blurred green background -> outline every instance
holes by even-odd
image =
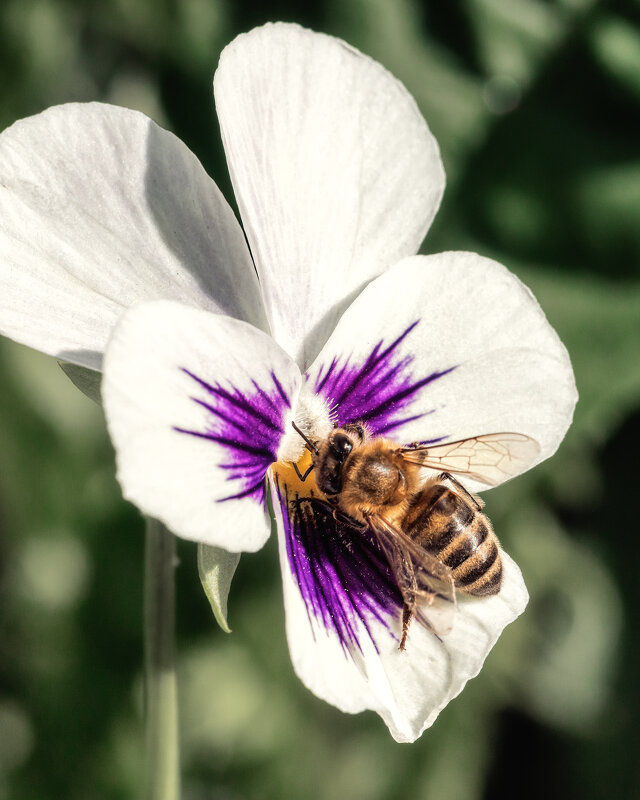
[[[640,429],[640,2],[633,0],[324,0],[298,4],[284,0],[4,0],[0,6],[0,128],[58,102],[99,99],[142,110],[184,139],[230,198],[230,188],[212,101],[211,80],[221,48],[237,33],[270,19],[293,20],[342,37],[385,64],[414,94],[441,146],[448,177],[448,191],[423,250],[470,249],[503,261],[531,287],[571,353],[581,397],[573,425],[558,455],[524,477],[485,496],[496,531],[523,570],[532,598],[527,613],[505,632],[480,674],[415,745],[397,745],[374,713],[349,717],[311,696],[294,677],[287,653],[275,542],[241,562],[230,596],[231,637],[217,629],[198,580],[194,545],[179,543],[178,627],[184,800],[301,798],[371,800],[394,798],[639,798],[640,705],[638,460]],[[101,412],[70,385],[53,360],[4,340],[0,344],[0,800],[139,798],[143,771],[141,700],[141,627],[143,524],[136,511],[121,500]]]

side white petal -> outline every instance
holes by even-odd
[[[487,655],[506,626],[522,613],[528,601],[528,594],[518,566],[503,552],[503,583],[499,595],[487,598],[459,598],[452,630],[440,640],[415,620],[411,623],[405,651],[400,653],[401,620],[399,615],[386,625],[371,617],[356,621],[351,618],[350,628],[358,640],[347,649],[334,628],[325,625],[304,599],[300,586],[292,572],[287,547],[288,526],[284,522],[277,489],[272,481],[272,497],[277,523],[286,615],[287,638],[293,665],[297,675],[313,693],[343,711],[353,713],[371,708],[383,718],[396,742],[412,742],[433,723],[441,710],[461,691],[468,680],[478,674]]]
[[[340,40],[280,22],[263,26],[237,38],[222,54],[214,83],[217,108],[231,175],[246,233],[260,277],[273,336],[300,364],[308,365],[326,340],[341,311],[362,286],[400,258],[416,252],[438,208],[444,186],[444,173],[436,143],[410,94],[383,67]]]
[[[109,431],[116,449],[117,471],[124,495],[148,515],[162,520],[176,535],[235,552],[258,550],[267,538],[270,526],[265,499],[265,472],[275,459],[284,430],[288,428],[299,390],[300,374],[294,362],[265,334],[244,322],[165,301],[140,305],[126,313],[116,327],[105,356],[102,392]]]
[[[521,472],[554,453],[569,426],[577,396],[569,356],[529,290],[502,265],[472,253],[452,252],[406,259],[372,282],[348,309],[310,371],[308,382],[334,407],[338,424],[364,419],[375,435],[385,435],[400,443],[452,441],[493,433],[522,433],[534,439],[541,449],[512,474]],[[482,483],[465,480],[470,489],[482,489]]]
[[[28,345],[71,362],[97,369],[112,327],[123,310],[145,300],[167,298],[245,319],[262,328],[265,324],[256,276],[241,229],[226,201],[194,155],[181,141],[140,113],[113,106],[93,103],[61,105],[14,124],[0,135],[0,332]]]

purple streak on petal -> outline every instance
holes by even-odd
[[[276,461],[278,448],[284,432],[284,418],[286,410],[291,407],[290,400],[275,374],[271,372],[272,388],[266,389],[253,380],[253,391],[243,392],[235,388],[226,388],[217,383],[210,384],[184,367],[180,370],[193,379],[207,394],[207,398],[191,397],[193,401],[209,412],[208,424],[204,430],[190,430],[174,425],[177,432],[216,442],[225,448],[228,458],[217,466],[228,472],[227,480],[235,482],[234,491],[218,501],[249,497],[265,505],[265,474],[270,465]]]
[[[390,567],[371,530],[357,528],[336,519],[331,508],[319,498],[293,496],[275,475],[275,484],[284,523],[287,556],[290,569],[304,601],[311,626],[321,623],[327,631],[335,633],[346,655],[354,648],[363,650],[360,639],[362,635],[368,636],[378,651],[371,627],[372,622],[380,623],[389,630],[389,635],[394,636],[389,627],[390,621],[399,617],[404,602]]]
[[[436,437],[424,440],[419,440],[411,443],[410,447],[416,446],[420,446],[420,447],[428,445],[432,445],[437,443],[442,442],[449,438],[448,434],[442,436]]]
[[[383,340],[379,341],[364,362],[359,365],[351,364],[349,358],[342,360],[334,358],[328,366],[320,368],[315,383],[315,391],[323,396],[335,413],[339,425],[363,421],[367,423],[373,436],[383,436],[405,424],[433,413],[434,409],[417,413],[406,413],[425,387],[454,370],[456,365],[416,379],[410,367],[415,358],[411,355],[402,356],[397,352],[400,346],[420,321],[416,321],[388,346],[383,347]]]

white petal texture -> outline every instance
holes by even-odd
[[[291,407],[295,407],[301,379],[297,366],[270,337],[245,322],[164,301],[142,305],[126,313],[117,326],[104,359],[103,400],[110,433],[117,452],[118,477],[126,497],[147,514],[160,520],[179,536],[235,551],[260,549],[268,536],[270,527],[265,500],[265,473],[276,458],[283,432],[290,427]]]
[[[512,432],[528,435],[540,445],[537,455],[512,474],[523,471],[555,452],[570,423],[577,395],[568,354],[528,289],[500,264],[472,253],[452,252],[405,259],[370,284],[348,309],[309,372],[308,382],[334,409],[338,424],[365,420],[374,435],[384,435],[400,443],[454,441],[484,434]],[[472,490],[485,489],[487,485],[470,479],[464,482]]]
[[[401,610],[384,580],[372,579],[385,566],[376,561],[375,551],[368,551],[360,533],[329,525],[324,528],[321,544],[307,526],[294,523],[287,515],[282,483],[272,482],[272,495],[278,530],[286,614],[287,637],[295,672],[310,690],[343,711],[354,713],[370,708],[380,714],[396,741],[411,742],[433,723],[443,707],[461,691],[467,681],[476,675],[503,629],[523,611],[529,598],[519,568],[502,552],[503,581],[500,593],[492,597],[470,598],[459,595],[452,630],[440,639],[414,620],[410,627],[404,653],[399,650]]]
[[[123,310],[144,300],[169,298],[250,321],[265,328],[258,284],[241,228],[225,200],[196,158],[181,141],[138,112],[96,103],[58,106],[16,123],[0,135],[0,331],[16,340],[74,363],[98,369],[110,331]]]
[[[281,23],[259,28],[239,37],[224,50],[215,77],[215,97],[228,163],[246,234],[259,274],[272,334],[304,369],[317,354],[344,308],[365,284],[396,261],[417,251],[438,207],[444,187],[444,174],[437,146],[411,95],[384,68],[342,41]]]

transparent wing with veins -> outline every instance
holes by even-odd
[[[408,611],[425,627],[440,637],[446,635],[452,628],[456,607],[456,601],[454,583],[450,568],[413,541],[409,536],[377,515],[371,515],[366,518],[392,570]]]
[[[437,445],[402,448],[400,452],[406,461],[439,471],[466,475],[490,486],[495,486],[523,471],[534,461],[540,450],[538,443],[526,435],[517,433],[494,433]]]

